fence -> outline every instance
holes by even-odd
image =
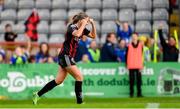
[[[32,97],[32,92],[36,91],[46,84],[46,83],[54,78],[58,69],[58,64],[30,64],[18,66],[9,65],[3,64],[5,65],[0,65],[0,96],[4,96],[10,99],[28,99]],[[95,64],[79,64],[78,66],[84,76],[83,91],[84,96],[95,97],[110,98],[125,97],[129,97],[129,84],[128,73],[126,69],[124,64],[114,63],[99,63]],[[143,95],[151,97],[156,96],[180,96],[180,63],[146,63],[144,68],[142,72],[143,77],[142,78],[143,82],[142,91]],[[64,82],[64,83],[57,87],[53,90],[45,95],[45,97],[52,98],[72,98],[74,95],[74,79],[69,75]]]

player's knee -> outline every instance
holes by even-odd
[[[62,83],[64,81],[59,80],[55,80],[56,84],[58,85]]]
[[[79,81],[83,81],[83,76],[80,74],[76,76],[76,80]]]

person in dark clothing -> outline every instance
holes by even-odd
[[[106,42],[103,46],[101,50],[101,60],[100,58],[101,62],[117,62],[117,57],[115,51],[115,47],[114,47],[116,42],[117,42],[116,36],[115,33],[108,33],[107,35]]]
[[[87,42],[87,37],[86,36],[82,36],[82,40],[79,41],[79,45],[77,49],[77,52],[74,59],[75,59],[75,62],[77,62],[81,61],[83,55],[88,53]]]
[[[163,61],[166,62],[178,62],[178,59],[179,51],[176,47],[176,43],[177,43],[174,37],[170,36],[168,39],[168,44],[166,41],[163,36],[163,32],[161,27],[158,31],[159,33],[160,42],[163,49]]]
[[[115,51],[117,56],[117,60],[120,62],[125,62],[126,58],[126,50],[127,52],[126,48],[127,49],[125,40],[124,39],[120,39],[118,42],[118,47],[116,47]]]
[[[17,36],[17,34],[12,31],[12,26],[10,24],[6,24],[5,27],[5,32],[4,37],[5,41],[14,41]]]

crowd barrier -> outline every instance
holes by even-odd
[[[56,74],[58,70],[58,64],[29,64],[16,66],[12,65],[2,64],[0,67],[0,96],[3,96],[9,99],[30,99],[33,92],[39,90],[43,86],[49,81],[55,78]],[[88,64],[78,64],[79,69],[80,69],[84,76],[83,91],[83,95],[89,97],[108,98],[129,97],[129,83],[128,72],[124,64],[116,63],[92,63]],[[180,96],[180,63],[146,63],[144,68],[142,71],[142,91],[143,95],[148,97],[167,96]],[[73,98],[74,94],[74,80],[69,74],[65,81],[60,85],[50,92],[44,95],[44,97],[51,98]]]

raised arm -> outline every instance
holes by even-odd
[[[121,36],[121,31],[122,33],[121,26],[120,28],[121,22],[118,20],[115,21],[116,25],[116,33],[120,38]]]
[[[163,36],[163,33],[162,29],[159,29],[158,32],[160,40],[160,42],[163,48],[167,46],[167,44]]]
[[[82,19],[80,23],[80,28],[79,26],[78,30],[74,30],[72,33],[72,35],[77,37],[81,37],[85,28],[85,27],[87,24],[89,20],[89,18],[84,18],[86,19]]]
[[[27,51],[30,52],[31,48],[31,39],[27,36],[26,35],[27,41]]]
[[[88,36],[91,38],[95,39],[97,35],[96,32],[96,27],[93,19],[91,19],[89,20],[92,26],[92,30],[89,34]]]

